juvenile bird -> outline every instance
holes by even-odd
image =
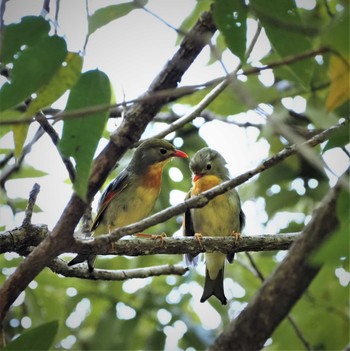
[[[173,157],[188,158],[187,154],[180,150],[175,149],[173,145],[166,140],[153,138],[145,141],[138,146],[129,164],[107,187],[103,193],[99,202],[97,214],[92,225],[91,230],[95,236],[109,233],[115,229],[138,221],[148,216],[153,208],[161,189],[162,173],[164,165]],[[67,264],[70,266],[87,260],[89,271],[93,272],[96,255],[79,254]]]
[[[184,232],[185,236],[196,236],[200,241],[200,236],[222,236],[239,235],[245,224],[245,216],[241,208],[240,198],[236,190],[233,189],[212,199],[205,207],[191,209],[185,212],[184,221]],[[187,196],[189,198],[197,195],[229,179],[229,172],[226,166],[226,161],[220,153],[210,148],[206,147],[198,151],[193,157],[190,162],[190,168],[193,174],[193,186]],[[203,294],[200,301],[205,302],[210,296],[215,295],[224,306],[227,302],[223,285],[225,257],[232,264],[234,257],[234,253],[230,253],[226,255],[221,253],[206,253],[206,274]],[[195,262],[195,258],[191,255],[186,255],[186,261],[190,263]]]

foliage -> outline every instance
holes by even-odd
[[[232,62],[242,62],[237,78],[208,106],[199,119],[190,122],[167,137],[191,156],[200,148],[214,142],[206,139],[205,128],[212,128],[212,135],[221,142],[225,151],[243,134],[249,141],[246,145],[264,146],[267,152],[261,152],[249,166],[256,164],[287,146],[301,141],[349,116],[349,64],[350,50],[346,35],[349,23],[349,7],[346,1],[317,1],[311,9],[301,5],[303,1],[196,1],[191,12],[182,19],[177,45],[205,10],[214,4],[214,19],[219,32],[212,40],[210,68],[222,58],[221,64],[232,67]],[[203,349],[208,347],[232,319],[237,316],[262,285],[245,254],[238,254],[234,264],[225,267],[225,287],[230,301],[228,307],[223,307],[215,299],[200,305],[199,300],[204,279],[203,264],[183,276],[152,277],[121,282],[107,282],[66,278],[53,274],[48,268],[41,272],[15,303],[7,315],[5,328],[8,341],[19,335],[17,339],[8,344],[8,350],[29,345],[48,350],[54,337],[53,349],[126,349]],[[110,131],[107,108],[113,101],[112,85],[107,74],[99,70],[85,70],[84,55],[71,51],[68,38],[54,33],[56,24],[42,17],[27,14],[17,23],[7,23],[3,30],[0,55],[1,73],[7,77],[0,91],[1,122],[0,136],[10,145],[0,148],[2,173],[0,177],[0,210],[23,214],[26,198],[10,198],[6,190],[11,181],[35,180],[40,183],[47,173],[23,161],[30,151],[28,139],[34,135],[28,123],[40,110],[47,117],[63,118],[63,134],[57,119],[51,124],[59,141],[52,149],[75,164],[76,177],[72,189],[85,200],[91,164]],[[311,159],[301,152],[259,175],[255,180],[242,185],[239,190],[248,219],[247,230],[257,231],[249,233],[301,231],[334,179],[333,173],[339,175],[349,167],[349,126],[336,133],[327,143],[315,148]],[[349,341],[349,244],[348,233],[349,194],[345,190],[341,195],[337,210],[341,224],[335,234],[315,255],[313,263],[325,262],[324,266],[305,294],[289,313],[313,350],[342,350]],[[88,16],[88,27],[83,51],[98,32],[107,28],[115,21],[122,21],[148,6],[148,2],[132,1],[99,8]],[[184,197],[191,185],[188,164],[174,159],[164,172],[162,191],[154,211],[163,209]],[[185,111],[199,103],[212,88],[211,84],[200,81],[205,87],[166,104],[158,119],[149,124],[145,137],[163,129],[180,108]],[[98,257],[97,266],[106,269],[125,269],[177,263],[183,259],[177,255],[132,257]],[[301,350],[306,346],[286,318],[266,343],[266,350]],[[250,56],[248,32],[258,24],[263,28],[270,50],[257,60]],[[256,266],[267,278],[284,257],[285,252],[252,254]],[[13,252],[0,256],[1,284],[24,259]],[[179,235],[182,218],[178,217],[146,230]],[[126,165],[130,156],[128,152],[118,168],[110,174],[109,181]],[[69,93],[67,106],[55,111],[63,95]],[[45,150],[40,150],[43,163],[50,161]],[[267,83],[263,78],[267,70],[273,79]],[[50,211],[55,211],[55,199],[50,199]],[[225,125],[219,132],[214,128],[218,123]],[[330,159],[337,159],[337,163],[321,164]],[[219,134],[230,132],[228,141]],[[66,170],[63,161],[56,167]],[[105,41],[106,48],[116,43]],[[121,48],[116,45],[116,57]]]

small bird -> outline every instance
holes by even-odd
[[[237,191],[233,189],[210,200],[208,204],[201,208],[194,208],[186,211],[184,217],[184,232],[185,236],[196,236],[199,241],[201,236],[228,236],[232,235],[238,237],[245,224],[245,216],[241,208],[241,203]],[[199,150],[193,157],[190,162],[190,168],[193,174],[193,186],[188,194],[186,198],[195,196],[221,183],[230,179],[225,159],[219,152],[208,147]],[[205,302],[209,297],[213,295],[217,297],[223,305],[226,305],[227,299],[224,293],[224,285],[223,287],[225,256],[231,264],[234,258],[234,253],[230,253],[226,255],[222,253],[206,253],[206,274],[203,294],[201,298],[200,302]],[[187,254],[185,257],[187,263],[191,264],[196,264],[195,256]]]
[[[172,144],[165,140],[153,138],[145,141],[138,146],[129,164],[107,187],[103,193],[99,202],[97,214],[92,225],[91,230],[95,236],[109,233],[115,229],[138,221],[148,216],[152,210],[160,192],[161,186],[163,166],[173,157],[188,158],[187,154],[181,150],[177,150]],[[79,254],[67,264],[70,266],[87,260],[89,271],[93,272],[96,255]]]

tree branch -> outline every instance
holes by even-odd
[[[235,344],[235,350],[260,350],[278,325],[285,317],[307,288],[319,271],[321,267],[310,266],[308,262],[312,254],[334,230],[338,224],[336,216],[336,202],[341,188],[339,180],[335,187],[329,191],[313,214],[312,218],[303,231],[301,236],[292,246],[287,256],[270,277],[264,283],[245,309],[229,325],[208,350],[228,350]]]
[[[40,188],[39,184],[35,183],[30,193],[28,204],[25,211],[25,217],[22,223],[22,226],[25,227],[29,226],[31,223],[32,214],[34,209],[35,201],[36,203],[37,195],[39,194]]]
[[[75,244],[66,248],[65,253],[85,253],[101,255],[113,255],[138,256],[160,254],[190,254],[195,255],[206,252],[220,252],[227,253],[231,252],[262,251],[287,250],[294,241],[299,237],[300,233],[289,233],[287,234],[278,234],[274,235],[270,234],[249,236],[244,234],[237,243],[230,237],[203,237],[200,244],[195,238],[189,237],[165,237],[160,240],[140,239],[135,237],[122,240],[109,246],[102,244],[97,246],[95,240],[77,240]],[[31,246],[36,246],[48,236],[49,232],[46,226],[33,226],[27,227],[21,227],[0,234],[0,254],[13,251],[23,255],[28,255],[27,248]]]
[[[58,147],[59,140],[59,136],[57,133],[48,121],[45,115],[41,112],[39,112],[35,117],[36,120],[41,126],[49,136],[51,140],[56,147],[59,154],[67,170],[70,179],[72,183],[74,183],[76,175],[75,167],[69,158],[64,156],[63,155],[59,150]]]
[[[217,85],[229,77],[225,76],[219,77],[206,82],[195,85],[169,88],[164,88],[161,90],[150,91],[146,94],[134,99],[111,105],[108,104],[95,106],[91,106],[71,111],[61,111],[57,113],[51,118],[47,118],[48,120],[52,119],[58,121],[70,118],[78,118],[86,116],[92,113],[110,110],[112,111],[112,115],[115,116],[115,111],[117,107],[129,106],[133,104],[146,104],[151,105],[153,102],[157,104],[160,101],[173,101],[181,97],[192,94],[201,89]],[[302,53],[288,56],[280,60],[274,61],[260,67],[252,67],[242,71],[237,75],[241,76],[245,76],[257,74],[265,70],[276,68],[287,65],[319,55],[329,53],[329,48],[321,47],[316,49]],[[12,120],[0,121],[0,125],[10,125],[26,123],[31,123],[34,121],[32,117],[18,120]],[[311,88],[311,91],[322,89],[328,86],[329,82],[319,87]],[[236,75],[236,72],[234,72],[229,75]]]
[[[5,184],[8,179],[9,179],[11,175],[19,170],[23,162],[25,157],[31,150],[33,146],[44,134],[44,130],[40,127],[36,132],[33,138],[32,139],[23,149],[20,156],[18,158],[14,163],[6,168],[2,173],[0,177],[0,186],[5,189]],[[14,156],[14,152],[11,152],[6,158],[6,163],[11,160]],[[2,165],[5,166],[5,164]]]
[[[117,281],[124,281],[129,279],[142,278],[165,275],[184,275],[188,270],[188,268],[178,265],[165,265],[122,270],[112,270],[94,269],[93,273],[90,273],[87,268],[81,266],[73,267],[69,267],[64,260],[57,258],[48,264],[48,267],[55,273],[60,274],[66,277],[70,277],[83,279],[94,280]]]
[[[131,145],[137,142],[148,124],[169,98],[163,98],[151,103],[141,102],[131,107],[115,133],[111,136],[111,140],[97,158],[94,163],[89,181],[86,203],[75,194],[73,194],[51,234],[19,265],[14,273],[8,278],[0,289],[0,323],[2,323],[9,308],[18,296],[43,268],[73,242],[73,232],[88,205],[98,190],[103,184],[109,173],[115,164]],[[183,75],[201,51],[216,30],[211,12],[205,12],[184,38],[178,50],[170,61],[164,67],[159,75],[152,83],[146,95],[161,90],[175,88]]]

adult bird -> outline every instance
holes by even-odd
[[[187,154],[180,150],[175,149],[173,145],[166,140],[153,138],[147,140],[140,144],[135,151],[129,164],[107,187],[103,193],[99,202],[97,214],[92,225],[91,230],[95,236],[109,233],[115,229],[138,221],[148,216],[153,208],[161,189],[162,174],[163,168],[168,161],[173,157],[188,158]],[[70,266],[83,262],[87,259],[89,271],[93,272],[96,255],[79,254],[67,264]]]
[[[228,236],[232,235],[237,237],[243,228],[245,223],[245,216],[241,208],[241,204],[239,196],[236,190],[232,189],[218,196],[209,201],[208,204],[201,208],[194,208],[186,211],[184,218],[184,232],[185,236],[195,236],[200,240],[200,236]],[[193,186],[187,196],[189,198],[197,195],[229,179],[229,172],[226,166],[226,161],[219,152],[208,147],[199,150],[193,157],[190,162],[190,168],[193,174]],[[230,253],[226,255],[221,253],[205,253],[206,265],[206,274],[203,294],[200,301],[205,302],[210,296],[214,295],[220,300],[223,305],[227,304],[227,299],[224,293],[224,288],[223,284],[225,257],[232,264],[234,257],[234,253]],[[195,256],[190,255],[185,255],[186,262],[196,264]]]

